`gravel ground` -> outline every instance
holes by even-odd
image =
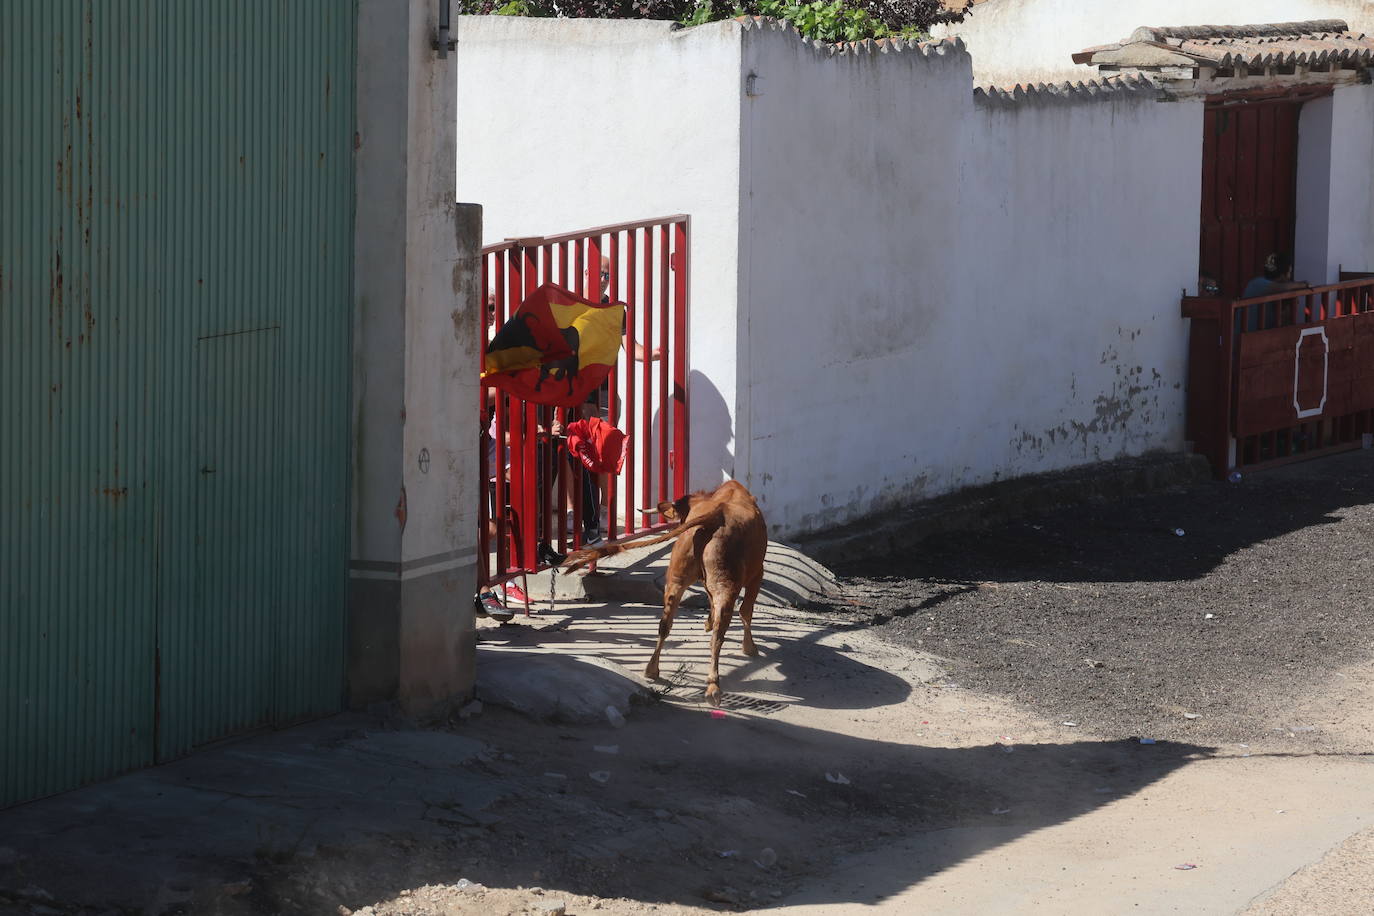
[[[1238,483],[1209,482],[1107,504],[1078,505],[985,531],[931,537],[917,552],[895,556],[859,556],[836,567],[843,594],[825,610],[848,621],[867,621],[887,640],[945,658],[953,678],[968,687],[1007,696],[1054,720],[1070,721],[1105,737],[1147,736],[1216,743],[1314,731],[1312,723],[1292,720],[1306,699],[1345,666],[1374,657],[1374,616],[1368,598],[1374,530],[1374,452],[1359,451],[1250,474]]]

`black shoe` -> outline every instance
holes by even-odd
[[[552,548],[547,542],[541,542],[538,546],[537,551],[537,555],[540,562],[549,566],[560,566],[566,559],[566,554],[560,553]]]
[[[501,620],[504,615],[508,615],[508,610],[502,603],[494,591],[486,591],[475,596],[474,603],[475,616],[482,618],[491,617]],[[505,619],[510,619],[510,616],[505,616]]]

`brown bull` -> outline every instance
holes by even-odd
[[[569,555],[562,568],[570,571],[598,559],[632,549],[650,546],[676,538],[665,583],[664,606],[656,648],[643,673],[650,679],[658,678],[661,653],[685,589],[702,580],[711,608],[704,628],[712,633],[710,670],[705,696],[714,706],[719,704],[719,656],[736,598],[742,594],[739,611],[744,631],[742,649],[749,657],[759,654],[751,633],[752,611],[762,583],[768,532],[762,515],[750,492],[738,482],[728,481],[711,493],[701,492],[659,504],[658,510],[667,520],[681,520],[681,524],[662,535],[647,540],[580,550]]]

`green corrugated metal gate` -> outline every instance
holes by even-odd
[[[0,806],[184,753],[196,745],[246,729],[328,713],[340,707],[344,680],[351,302],[354,3],[335,0],[245,0],[203,4],[178,0],[49,0],[0,3],[0,580]]]

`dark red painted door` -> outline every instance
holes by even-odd
[[[1217,280],[1225,298],[1239,297],[1248,280],[1262,273],[1264,258],[1271,252],[1293,252],[1296,205],[1297,126],[1300,103],[1270,101],[1246,105],[1209,104],[1205,113],[1202,190],[1200,272]]]

